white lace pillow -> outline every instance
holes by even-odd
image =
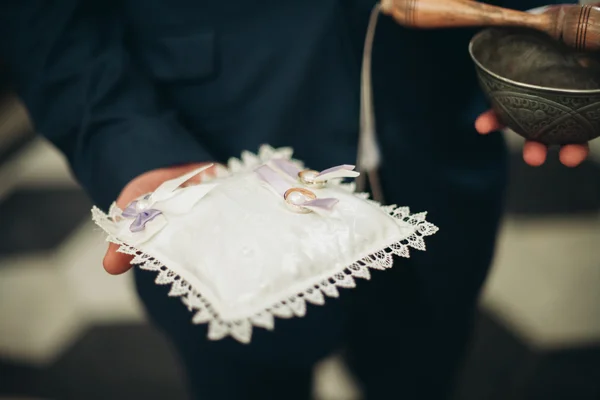
[[[183,183],[204,170],[200,169],[163,184],[154,192],[140,198],[121,211],[114,204],[107,215],[97,208],[92,210],[94,220],[108,235],[108,241],[121,245],[119,251],[136,256],[131,264],[139,264],[142,269],[157,271],[157,284],[171,284],[170,296],[181,296],[185,305],[194,310],[193,323],[209,323],[208,339],[217,340],[229,335],[244,343],[250,342],[253,326],[274,329],[274,316],[285,318],[305,315],[307,302],[323,305],[326,297],[338,297],[337,287],[351,288],[355,286],[354,278],[370,279],[369,268],[386,269],[392,267],[392,255],[409,257],[409,247],[425,251],[424,237],[435,233],[438,228],[425,220],[425,213],[411,215],[408,209],[381,205],[368,199],[366,194],[354,193],[354,183],[344,183],[343,179],[359,176],[352,166],[339,166],[320,172],[304,170],[302,163],[292,158],[291,148],[275,149],[264,145],[257,156],[246,151],[240,159],[230,159],[227,169],[218,167],[216,177],[203,176],[202,184],[182,187]]]

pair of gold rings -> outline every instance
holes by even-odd
[[[313,211],[303,206],[305,203],[317,199],[316,195],[313,191],[303,188],[294,187],[286,191],[284,195],[284,199],[288,207],[294,211],[300,213],[309,213]],[[326,181],[317,179],[319,172],[314,170],[310,170],[306,169],[298,173],[298,178],[301,183],[308,187],[317,189],[322,188],[326,185]]]

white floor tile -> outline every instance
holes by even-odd
[[[43,365],[50,362],[68,346],[85,326],[77,314],[77,302],[63,277],[54,267],[51,261],[41,257],[4,260],[0,270],[0,356],[11,359],[26,361],[36,365]]]
[[[113,276],[106,273],[102,266],[102,261],[107,245],[104,234],[90,221],[83,224],[57,251],[55,257],[55,262],[61,269],[66,280],[78,302],[80,312],[89,319],[90,323],[128,321],[139,321],[144,319],[143,312],[135,291],[132,274],[128,273],[121,276]]]
[[[336,357],[332,357],[319,364],[315,369],[315,377],[314,396],[316,400],[358,400],[362,398],[359,388],[355,384],[353,379],[341,360]]]
[[[58,355],[87,327],[96,324],[128,321],[142,321],[144,316],[135,292],[131,273],[117,278],[106,273],[101,264],[102,256],[106,247],[102,234],[90,223],[85,223],[56,251],[51,254],[39,254],[0,260],[0,356],[42,365],[53,360]]]
[[[35,139],[35,140],[5,163],[0,167],[0,199],[8,194],[18,186],[22,187],[59,186],[75,186],[76,184],[71,175],[66,161],[60,152],[54,148],[51,144],[42,138]]]
[[[507,220],[504,225],[493,270],[488,280],[482,299],[483,306],[491,310],[506,322],[520,335],[534,345],[544,347],[559,347],[600,340],[600,218],[591,216],[586,218],[571,217],[535,220]]]

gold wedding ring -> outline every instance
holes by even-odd
[[[305,185],[314,188],[323,188],[327,181],[317,179],[319,172],[314,170],[307,170],[300,171],[298,174],[299,181]]]
[[[302,188],[292,188],[287,190],[284,194],[284,199],[288,207],[294,211],[300,213],[309,213],[312,211],[302,205],[309,201],[315,200],[317,198],[316,194],[309,190]]]

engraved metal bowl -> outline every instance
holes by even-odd
[[[533,140],[549,145],[556,145],[584,143],[600,136],[600,62],[595,55],[577,54],[543,35],[530,31],[501,28],[490,28],[482,31],[475,35],[469,44],[469,52],[475,64],[479,83],[491,104],[501,123],[526,139]]]

